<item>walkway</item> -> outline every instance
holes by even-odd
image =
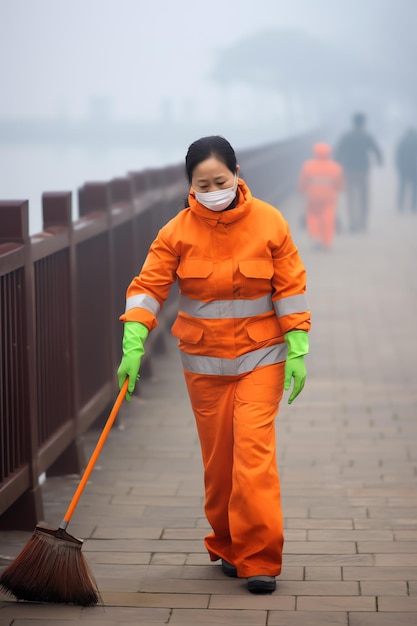
[[[339,234],[331,252],[313,252],[305,231],[299,230],[298,201],[294,198],[281,208],[289,218],[309,275],[309,298],[313,314],[308,383],[303,393],[291,407],[283,403],[277,422],[278,452],[286,527],[284,566],[275,594],[257,597],[246,592],[245,581],[225,578],[218,565],[209,562],[202,543],[207,527],[203,512],[203,482],[199,446],[174,340],[169,340],[173,348],[158,360],[155,379],[141,382],[140,397],[125,405],[69,527],[71,534],[85,538],[83,551],[96,576],[104,604],[95,608],[17,603],[0,595],[0,626],[95,624],[102,626],[208,625],[293,626],[410,626],[417,623],[417,393],[416,375],[417,247],[417,215],[396,215],[393,186],[384,170],[374,175],[373,213],[369,236]],[[44,483],[46,522],[56,529],[77,484],[76,476],[48,480]],[[26,532],[0,533],[0,566],[19,552],[30,536]],[[88,454],[97,440],[97,430],[84,437]]]

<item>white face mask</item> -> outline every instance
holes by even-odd
[[[238,179],[236,172],[234,183],[232,187],[211,192],[199,192],[195,191],[195,196],[198,202],[200,203],[210,210],[218,212],[222,211],[230,205],[236,196]]]

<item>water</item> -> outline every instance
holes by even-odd
[[[154,150],[150,148],[142,149],[129,146],[112,147],[98,150],[84,146],[62,146],[13,144],[15,145],[0,145],[0,200],[29,200],[29,235],[42,231],[42,193],[48,191],[73,191],[73,220],[78,219],[77,189],[86,182],[97,181],[106,181],[119,176],[125,176],[129,171],[145,169],[149,167],[159,167],[183,161],[185,155],[179,150]]]

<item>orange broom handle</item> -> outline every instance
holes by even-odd
[[[127,377],[120,390],[109,416],[94,450],[92,454],[75,493],[62,521],[60,528],[65,530],[73,514],[75,509],[87,483],[96,462],[101,452],[105,442],[114,422],[126,394],[129,380]]]

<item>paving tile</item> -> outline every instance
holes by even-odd
[[[374,564],[375,560],[375,555],[369,554],[347,554],[331,553],[329,554],[287,554],[284,559],[284,564],[292,565],[297,564],[302,564],[306,566],[311,565],[336,565],[341,567],[347,565],[357,565],[370,566]]]
[[[135,483],[132,482],[128,484],[129,494],[135,497],[139,497],[145,495],[152,495],[161,497],[166,496],[174,496],[178,494],[179,486],[179,482],[172,483],[160,481],[162,482],[159,484],[155,484],[155,480],[151,482]],[[200,488],[197,495],[201,495],[201,484]]]
[[[308,530],[308,540],[311,541],[367,541],[393,541],[394,539],[392,530],[379,530],[375,529],[365,530]]]
[[[332,518],[332,517],[336,519],[341,518],[367,518],[368,516],[367,507],[353,507],[349,508],[331,507],[327,506],[317,507],[313,506],[310,510],[310,517],[315,518]]]
[[[34,618],[24,619],[14,619],[13,622],[7,621],[2,621],[0,616],[0,626],[10,626],[11,622],[15,626],[28,626],[29,624],[33,626],[42,626],[46,625],[53,626],[69,626],[72,624],[78,624],[79,620],[66,619],[58,620],[54,618],[50,619],[46,619],[44,618],[39,620]],[[114,622],[103,621],[105,622],[101,622],[101,626],[114,626]]]
[[[165,531],[163,528],[153,527],[155,528],[137,527],[130,527],[126,526],[122,527],[110,527],[98,526],[92,534],[91,538],[96,539],[161,539]]]
[[[209,558],[207,553],[206,553],[200,552],[202,553],[191,553],[186,555],[186,564],[189,565],[205,565],[209,562]]]
[[[377,581],[392,581],[413,580],[417,580],[417,565],[414,567],[400,567],[396,566],[390,567],[382,566],[366,567],[357,567],[343,566],[343,580]]]
[[[150,561],[151,565],[171,565],[182,566],[186,563],[187,555],[183,553],[169,553],[159,552],[153,554]]]
[[[141,581],[140,586],[140,591],[143,592],[159,594],[163,588],[164,593],[179,594],[229,594],[240,590],[246,594],[246,586],[243,580],[224,577],[221,579],[175,579],[177,578],[152,579],[148,578]]]
[[[347,613],[339,612],[324,612],[294,611],[277,611],[271,610],[268,614],[268,626],[348,626],[348,617]]]
[[[377,612],[372,614],[370,613],[353,612],[349,614],[349,626],[415,626],[417,615],[415,612],[410,613],[390,612]]]
[[[314,519],[306,518],[308,519],[290,518],[286,518],[286,527],[290,529],[294,528],[295,529],[299,528],[304,529],[319,529],[317,530],[334,529],[351,530],[353,527],[352,519]]]
[[[388,519],[378,519],[377,524],[378,529],[389,529],[395,532],[397,531],[394,529],[404,529],[415,528],[416,524],[415,518],[396,518],[394,516]],[[354,528],[358,530],[365,529],[372,529],[376,527],[376,523],[375,519],[354,519]]]
[[[184,539],[180,540],[163,540],[141,539],[120,539],[98,540],[87,540],[83,546],[83,550],[86,554],[91,551],[96,552],[156,552],[160,550],[166,552],[201,552],[205,551],[204,545],[201,541]]]
[[[169,624],[174,624],[180,626],[184,626],[188,624],[203,626],[212,626],[217,624],[219,626],[235,626],[239,623],[239,626],[266,626],[267,622],[267,611],[257,610],[209,610],[207,611],[195,610],[173,609]]]
[[[305,580],[317,581],[324,580],[342,580],[342,568],[335,566],[309,566],[305,568]]]
[[[402,552],[398,554],[375,554],[374,556],[375,566],[410,566],[412,567],[416,565],[416,553],[407,554]]]
[[[99,564],[112,564],[143,565],[147,564],[151,561],[152,555],[151,553],[143,552],[92,552],[88,552],[87,560],[90,565]]]
[[[220,561],[214,563],[205,561],[207,562],[203,565],[186,565],[181,568],[181,578],[185,579],[198,580],[225,580],[225,576],[222,570],[220,565]]]
[[[49,604],[25,602],[8,601],[0,604],[0,624],[2,619],[9,626],[13,619],[61,620],[68,619],[73,619],[80,620],[82,613],[82,607],[74,606]]]
[[[182,496],[180,497],[175,495],[170,496],[140,495],[136,496],[130,495],[125,497],[119,496],[113,498],[112,504],[117,507],[126,505],[130,506],[134,505],[153,506],[160,506],[166,508],[168,511],[171,506],[176,509],[180,507],[197,507],[197,510],[201,510],[202,503],[202,496]]]
[[[376,611],[376,598],[374,597],[353,596],[333,597],[326,596],[304,597],[302,596],[297,598],[297,611],[318,611],[322,612],[329,611],[341,611],[345,612],[358,611]]]
[[[290,566],[284,563],[283,568],[280,575],[277,580],[281,581],[282,580],[304,580],[304,566]]]
[[[408,530],[395,530],[394,533],[394,540],[397,541],[408,541],[413,540],[417,541],[417,527],[416,529]]]
[[[358,582],[332,581],[309,581],[282,581],[279,585],[279,592],[286,595],[301,596],[305,596],[309,595],[316,596],[332,596],[330,595],[339,596],[347,595],[349,596],[360,595],[360,590]]]
[[[188,528],[165,528],[161,535],[161,539],[165,540],[172,539],[184,539],[188,540],[192,539],[196,539],[203,542],[204,537],[207,533],[207,529],[203,528],[190,529]]]
[[[417,507],[398,507],[393,504],[392,508],[384,506],[378,507],[369,507],[369,518],[388,518],[394,515],[395,513],[395,517],[406,518],[417,518]]]
[[[392,580],[388,581],[363,581],[360,583],[361,595],[368,596],[403,596],[408,594],[408,587],[406,581],[395,581]]]
[[[359,553],[372,553],[376,554],[391,553],[397,554],[401,553],[408,554],[417,554],[417,542],[403,541],[388,541],[384,542],[378,541],[358,541],[357,544]]]
[[[309,514],[309,509],[307,504],[303,505],[299,501],[295,503],[293,502],[283,503],[282,505],[283,509],[283,513],[285,516],[292,517],[308,518]]]
[[[170,609],[166,608],[129,606],[101,606],[84,608],[80,620],[82,622],[95,622],[98,626],[102,626],[102,619],[112,623],[127,622],[134,623],[142,625],[143,621],[160,621],[169,619]]]
[[[153,506],[147,505],[143,513],[143,519],[147,521],[147,525],[149,525],[151,519],[157,521],[157,525],[161,525],[162,521],[164,526],[172,526],[172,520],[177,520],[178,526],[184,527],[183,519],[192,518],[197,519],[203,515],[202,506],[197,507],[163,506]],[[195,520],[191,525],[195,527]]]
[[[270,594],[260,595],[256,595],[248,593],[237,595],[211,595],[209,605],[209,609],[235,609],[246,610],[250,609],[273,610],[287,610],[285,611],[295,610],[295,597],[290,595],[286,595],[278,583],[277,592]]]
[[[356,554],[356,544],[352,541],[341,541],[337,542],[333,541],[311,541],[303,542],[304,541],[293,542],[289,541],[284,543],[284,556],[294,554],[302,554],[306,555],[311,554],[319,554],[323,555],[328,554]]]
[[[303,542],[307,541],[307,530],[299,529],[287,529],[289,528],[285,529],[284,536],[285,542],[299,542],[299,541]]]
[[[171,608],[175,607],[188,608],[207,608],[210,596],[202,594],[178,593],[149,593],[143,592],[137,593],[121,592],[113,592],[109,591],[102,593],[103,604],[107,607],[156,607]]]
[[[404,597],[396,596],[382,596],[378,598],[378,610],[381,612],[387,611],[390,612],[414,612],[417,617],[417,596],[408,596]]]

